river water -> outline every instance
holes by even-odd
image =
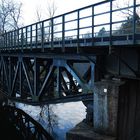
[[[85,119],[86,115],[86,108],[83,104],[82,102],[73,102],[69,103],[64,103],[52,105],[46,106],[48,105],[40,106],[33,106],[20,103],[16,103],[16,106],[21,109],[23,110],[31,116],[41,124],[49,133],[53,136],[54,140],[66,140],[66,132],[67,132],[84,119]]]

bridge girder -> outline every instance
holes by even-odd
[[[92,62],[86,57],[81,57],[78,60],[76,56],[70,59],[70,57],[64,57],[62,60],[62,56],[60,57],[49,57],[34,56],[26,57],[26,55],[19,54],[13,55],[3,54],[0,58],[0,79],[1,89],[9,99],[32,104],[37,104],[54,102],[58,102],[73,101],[73,97],[75,101],[80,100],[85,100],[92,97],[94,80],[94,69],[96,60],[94,56],[90,58],[94,60]]]

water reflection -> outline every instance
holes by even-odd
[[[27,105],[20,103],[16,103],[16,106],[22,109],[36,120],[41,123],[44,128],[50,133],[52,134],[55,140],[65,140],[65,138],[66,132],[67,132],[77,124],[83,120],[85,118],[86,114],[86,108],[83,104],[82,102],[72,102],[70,103],[64,103],[52,105],[39,106],[35,106]]]

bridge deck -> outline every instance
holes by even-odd
[[[94,48],[106,47],[110,46],[110,43],[113,46],[118,46],[116,47],[123,46],[134,46],[132,47],[139,45],[140,43],[140,34],[135,34],[135,42],[134,44],[133,35],[131,34],[127,34],[129,35],[113,36],[111,38],[111,43],[110,41],[110,37],[100,37],[88,38],[84,38],[77,40],[78,39],[73,39],[65,40],[65,50],[72,48],[83,48],[88,49],[87,47],[95,49]],[[6,47],[1,47],[1,51],[5,51],[9,50],[10,51],[14,50],[14,51],[18,50],[25,51],[32,51],[36,49],[44,50],[48,50],[51,49],[52,51],[52,47],[51,42],[44,42],[43,47],[40,41],[36,42],[38,43],[34,43],[25,45],[17,45]],[[62,48],[61,50],[63,50],[63,41],[61,40],[59,41],[54,41],[53,44],[53,49]]]

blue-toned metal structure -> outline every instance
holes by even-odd
[[[99,3],[95,4],[67,13],[36,23],[29,25],[13,31],[6,32],[0,35],[0,89],[9,99],[32,104],[51,103],[72,101],[87,100],[92,98],[94,82],[99,80],[107,74],[115,75],[119,77],[125,77],[139,78],[140,70],[139,62],[140,28],[140,18],[137,12],[140,7],[140,2],[133,0],[132,5],[120,8],[116,8],[114,5],[116,1],[112,0],[106,0]],[[131,11],[131,16],[127,17],[128,16],[118,18],[118,14],[128,12],[126,11]],[[105,9],[101,7],[107,7]]]
[[[23,27],[13,31],[6,32],[0,35],[0,92],[8,99],[35,105],[76,101],[82,101],[87,107],[87,116],[86,120],[92,120],[94,125],[94,130],[101,134],[112,136],[113,139],[123,140],[134,139],[139,139],[140,114],[139,111],[140,106],[139,102],[140,98],[139,94],[140,88],[140,15],[140,1],[136,0],[128,1],[131,3],[120,7],[116,6],[118,0],[103,0],[105,1],[82,8],[39,22]],[[36,128],[37,124],[27,115],[23,112],[15,108],[2,107],[0,110],[10,112],[10,116],[6,116],[9,121],[13,118],[13,124],[26,136],[30,136],[37,139],[43,139],[46,134],[42,128],[42,132],[40,132],[40,127]],[[28,129],[32,134],[27,133]],[[27,124],[32,124],[32,128]]]

